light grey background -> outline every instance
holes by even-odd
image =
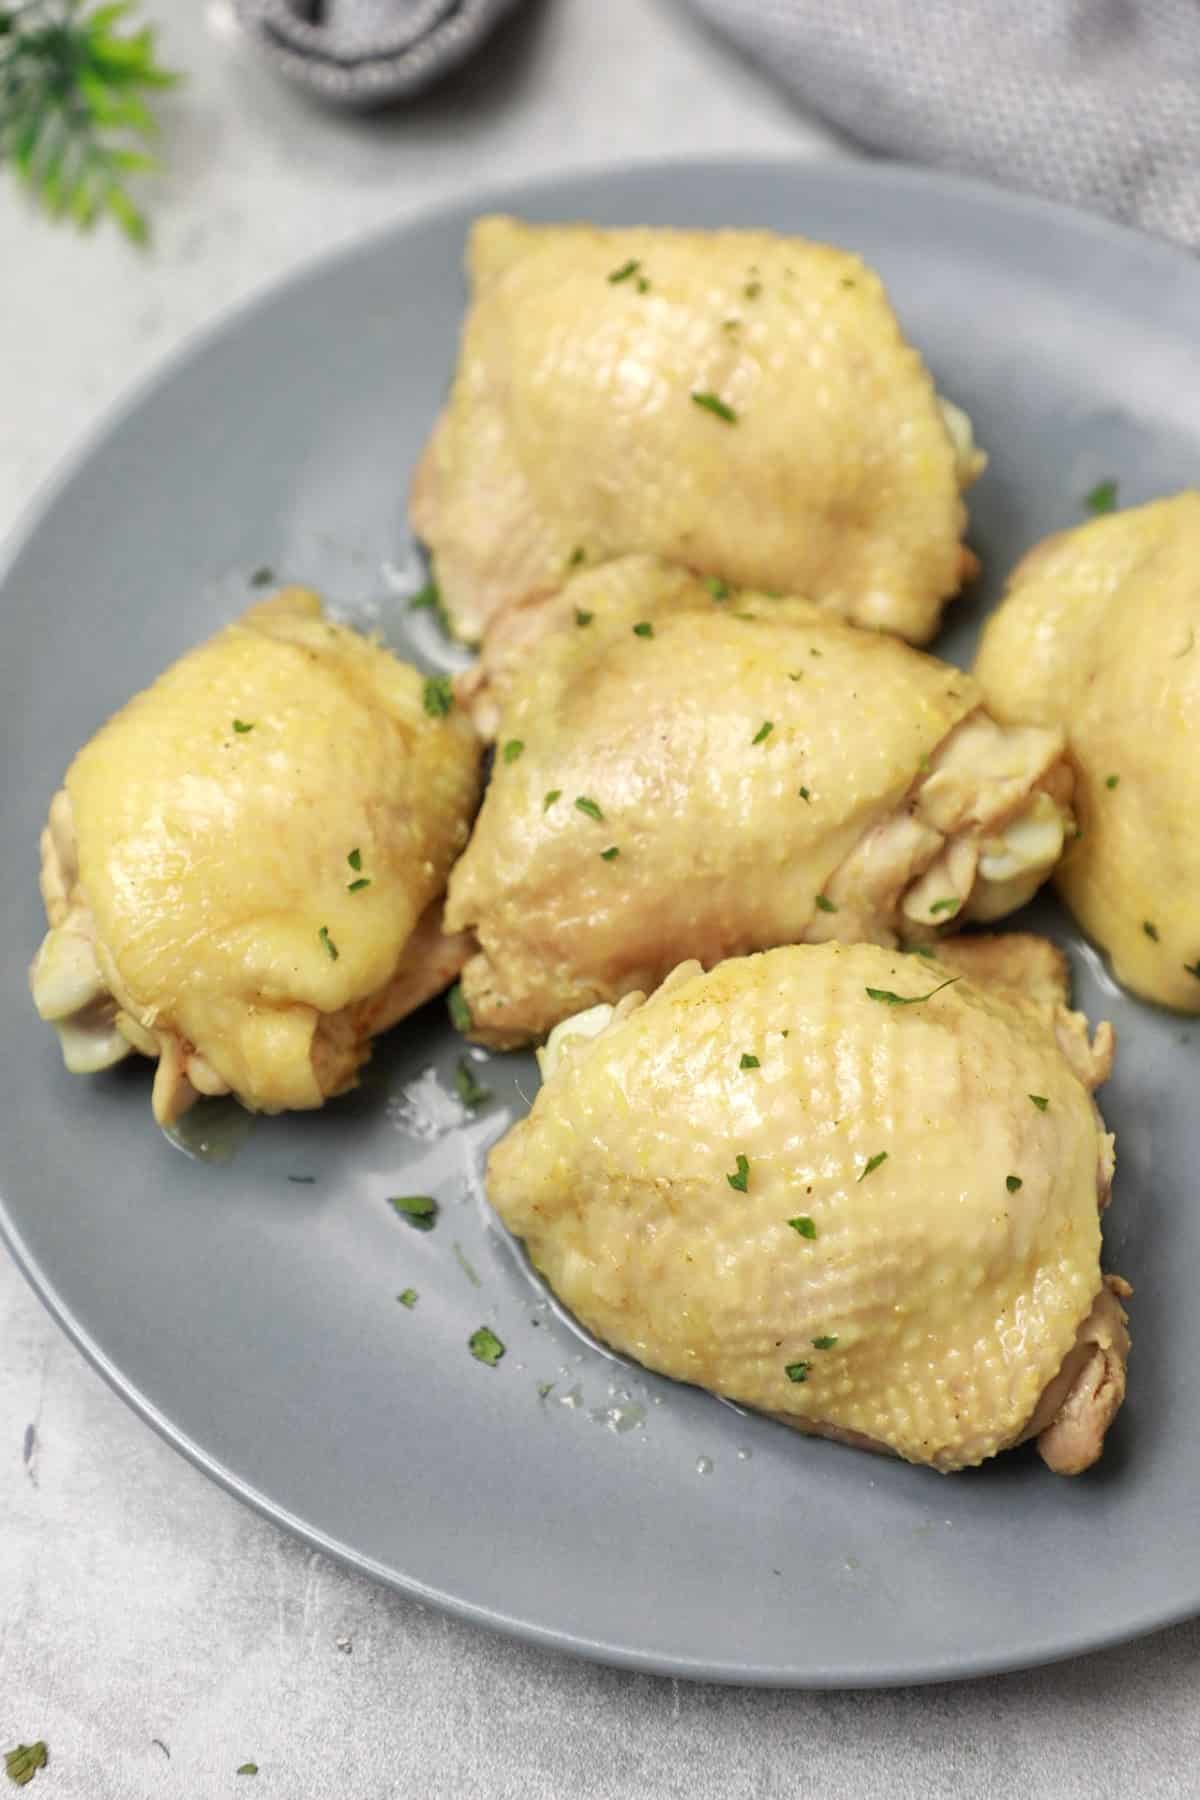
[[[148,1795],[420,1796],[536,1800],[752,1796],[1055,1796],[1200,1794],[1200,1632],[1193,1626],[1054,1670],[961,1687],[892,1694],[813,1696],[706,1689],[599,1670],[493,1639],[345,1576],[213,1489],[123,1409],[42,1314],[13,1268],[0,1265],[0,1745],[45,1735],[54,1764],[29,1792],[95,1799]],[[507,32],[480,65],[396,119],[373,123],[325,118],[262,72],[231,37],[224,9],[158,2],[167,53],[191,78],[167,108],[170,175],[153,199],[159,247],[146,261],[110,238],[84,243],[30,220],[6,188],[0,189],[0,531],[98,410],[202,320],[313,253],[443,198],[500,179],[638,155],[720,149],[823,150],[829,141],[664,0],[556,0]],[[233,1774],[249,1758],[262,1770],[252,1787]]]

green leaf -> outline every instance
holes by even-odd
[[[432,1230],[436,1223],[439,1209],[436,1200],[426,1195],[390,1197],[389,1203],[401,1218],[416,1229],[427,1232]]]
[[[815,904],[820,911],[827,913],[836,913],[838,910],[837,906],[822,893],[815,895]]]
[[[473,1333],[468,1341],[468,1346],[473,1357],[490,1367],[495,1367],[506,1352],[506,1347],[489,1327],[482,1326]]]
[[[881,1151],[870,1157],[857,1178],[858,1183],[862,1182],[884,1163],[888,1158],[888,1151]]]
[[[454,702],[451,677],[445,674],[425,678],[423,690],[423,703],[425,712],[431,717],[440,718],[447,716],[452,709]]]
[[[477,1082],[470,1064],[466,1059],[460,1059],[457,1064],[454,1081],[457,1094],[461,1102],[471,1110],[476,1110],[492,1098],[492,1093]]]
[[[447,1006],[451,1022],[455,1030],[464,1034],[472,1029],[472,1020],[469,1008],[463,992],[461,982],[457,982],[450,989],[447,996]]]
[[[760,1059],[756,1056],[750,1053],[742,1053],[738,1067],[742,1070],[756,1069],[761,1067]]]
[[[45,1741],[39,1740],[31,1745],[19,1744],[5,1753],[5,1766],[8,1779],[18,1786],[25,1786],[30,1782],[37,1771],[46,1768],[48,1764],[48,1749]]]
[[[735,410],[714,393],[693,391],[690,396],[693,403],[698,407],[709,412],[727,424],[734,425],[738,420],[738,415]]]
[[[525,747],[524,742],[519,739],[509,739],[503,747],[503,760],[509,764],[515,762],[521,755]]]
[[[832,1349],[839,1341],[837,1335],[823,1335],[812,1339],[813,1348],[824,1351]]]
[[[810,1240],[815,1240],[817,1235],[815,1223],[808,1215],[802,1215],[788,1220],[788,1224],[800,1237]]]
[[[1047,1110],[1049,1103],[1048,1097],[1031,1093],[1027,1096],[1031,1101],[1040,1111],[1044,1112]]]
[[[598,803],[593,799],[587,796],[577,796],[574,802],[575,809],[597,822],[603,822],[604,815]]]
[[[750,1169],[749,1161],[745,1155],[739,1153],[735,1159],[736,1166],[735,1171],[726,1175],[727,1181],[731,1188],[741,1192],[747,1192]]]
[[[397,1295],[398,1302],[410,1310],[417,1305],[419,1297],[418,1291],[410,1286]]]
[[[866,994],[874,1000],[890,1006],[906,1006],[924,1003],[946,988],[963,978],[951,977],[925,994],[914,996],[902,996],[890,990],[885,990],[869,987],[865,989]]]
[[[1006,1187],[1009,1193],[1013,1193],[1019,1190],[1023,1186],[1022,1178],[1014,1174],[1010,1174],[1006,1176]]]
[[[258,1765],[252,1761],[248,1761],[239,1766],[235,1773],[240,1776],[255,1776],[259,1773]]]
[[[1118,482],[1114,479],[1109,479],[1099,483],[1086,495],[1084,504],[1090,513],[1097,516],[1112,512],[1117,507],[1118,491]]]
[[[798,1361],[785,1366],[785,1372],[789,1381],[796,1384],[802,1384],[807,1381],[808,1375],[811,1368],[811,1361]]]
[[[774,729],[773,721],[764,720],[751,741],[756,746],[766,741]]]
[[[145,217],[122,190],[111,186],[105,197],[108,209],[129,240],[138,247],[145,247],[149,240],[149,229]]]
[[[331,961],[337,962],[340,953],[336,944],[332,939],[327,926],[323,924],[318,931],[318,937]]]

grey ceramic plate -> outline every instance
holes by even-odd
[[[407,555],[400,494],[449,376],[461,308],[465,205],[393,232],[295,279],[219,327],[139,394],[76,459],[24,532],[0,594],[2,984],[0,1006],[0,1189],[8,1243],[49,1307],[122,1395],[195,1462],[266,1514],[347,1563],[470,1618],[552,1645],[648,1669],[753,1682],[835,1685],[918,1681],[1026,1665],[1138,1633],[1200,1609],[1200,1451],[1193,1383],[1200,1362],[1197,1027],[1123,999],[1049,902],[1033,919],[1072,946],[1083,1004],[1118,1023],[1122,1054],[1104,1106],[1120,1137],[1120,1175],[1107,1229],[1110,1262],[1137,1285],[1131,1395],[1100,1469],[1076,1483],[1052,1478],[1028,1452],[950,1479],[815,1442],[614,1361],[557,1314],[482,1202],[481,1154],[537,1081],[530,1058],[494,1058],[476,1069],[495,1102],[465,1124],[447,1083],[460,1048],[435,1004],[382,1044],[361,1091],[319,1115],[261,1122],[230,1162],[189,1161],[151,1126],[145,1066],[89,1081],[68,1078],[25,993],[25,965],[42,929],[33,868],[43,808],[73,750],[109,711],[246,602],[256,566],[321,585],[349,614],[436,658],[429,615],[408,615],[395,589]],[[1092,220],[934,176],[863,166],[716,161],[592,175],[488,197],[534,217],[773,227],[852,245],[883,270],[904,321],[947,392],[969,409],[993,462],[972,497],[973,537],[989,573],[977,597],[960,605],[942,649],[962,659],[1007,567],[1036,537],[1081,518],[1081,495],[1110,475],[1130,502],[1195,480],[1200,462],[1195,400],[1200,269],[1183,255]],[[386,1196],[416,1190],[442,1197],[440,1228],[424,1236],[399,1223]],[[467,1337],[487,1322],[509,1347],[494,1371],[468,1355]],[[421,1296],[410,1312],[395,1297],[410,1284]]]

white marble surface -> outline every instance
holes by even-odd
[[[1200,1795],[1200,1629],[1188,1625],[1132,1646],[1026,1676],[907,1692],[811,1696],[706,1688],[603,1670],[499,1640],[347,1576],[214,1489],[124,1409],[43,1314],[16,1271],[0,1256],[0,1746],[45,1736],[53,1763],[28,1792],[72,1800],[252,1792],[301,1800],[418,1796],[429,1800],[725,1800],[874,1795],[900,1800],[1021,1794],[1031,1800]],[[395,118],[373,121],[328,118],[282,87],[232,40],[223,6],[154,0],[167,56],[190,76],[165,109],[169,175],[152,198],[158,247],[141,259],[111,236],[84,242],[33,220],[0,179],[0,533],[7,530],[52,465],[115,395],[218,310],[325,248],[419,208],[501,178],[632,157],[713,149],[826,151],[829,139],[666,0],[537,0],[480,64]],[[261,1768],[254,1786],[233,1772],[248,1759]]]

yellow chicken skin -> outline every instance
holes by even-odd
[[[1200,492],[1187,493],[1102,518],[1045,541],[1026,556],[1012,577],[1007,596],[985,629],[975,671],[997,718],[1064,728],[1076,768],[1079,833],[1056,874],[1059,889],[1084,930],[1109,954],[1116,977],[1138,994],[1182,1011],[1200,1013],[1200,559]]]
[[[495,768],[471,842],[450,880],[447,929],[473,932],[480,949],[463,970],[463,991],[478,1041],[502,1047],[534,1039],[574,1011],[658,984],[682,957],[711,965],[731,955],[798,941],[930,939],[956,922],[997,917],[1027,900],[1057,859],[1069,819],[1070,780],[1060,731],[996,726],[970,677],[885,635],[857,629],[811,603],[715,587],[650,558],[629,558],[576,578],[540,616],[536,641],[496,644],[464,686],[478,710],[502,710]]]
[[[559,586],[570,566],[649,552],[740,585],[801,592],[858,622],[925,643],[975,560],[960,544],[967,520],[960,492],[984,466],[964,414],[939,398],[919,354],[905,342],[878,275],[845,250],[760,231],[601,230],[587,225],[540,226],[491,216],[476,222],[467,253],[472,296],[451,396],[419,467],[410,501],[413,527],[429,546],[444,603],[457,634],[474,642],[502,607]]]
[[[1113,1147],[1090,1093],[1110,1070],[1111,1029],[1101,1026],[1091,1046],[1084,1018],[1068,1012],[1061,957],[1040,941],[1014,936],[1000,952],[950,944],[948,965],[867,945],[798,946],[726,962],[708,973],[684,964],[646,1001],[638,994],[559,1029],[542,1057],[546,1080],[529,1115],[492,1150],[486,1179],[490,1201],[562,1301],[602,1340],[657,1372],[702,1386],[800,1428],[948,1471],[974,1465],[1033,1435],[1051,1468],[1075,1474],[1095,1460],[1125,1391],[1127,1284],[1101,1275],[1099,1210],[1110,1191]]]
[[[427,711],[423,677],[373,642],[325,620],[316,595],[292,588],[263,603],[183,658],[109,721],[73,760],[42,839],[42,888],[51,927],[30,972],[38,1012],[58,1027],[68,1068],[84,1072],[107,1066],[134,1049],[159,1058],[152,1103],[157,1121],[168,1125],[200,1094],[233,1093],[253,1111],[311,1108],[353,1084],[372,1037],[453,980],[468,948],[441,931],[440,904],[450,866],[466,840],[480,782],[480,744],[462,711]]]

